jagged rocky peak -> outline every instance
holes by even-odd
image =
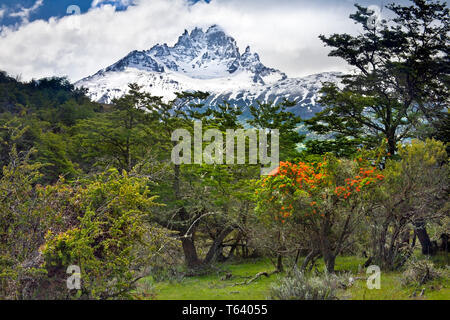
[[[192,30],[190,35],[192,39],[197,39],[201,38],[204,34],[203,30],[201,28],[197,27]]]
[[[173,47],[163,44],[158,44],[146,51],[131,51],[127,56],[105,69],[101,70],[96,74],[102,74],[106,72],[121,72],[128,68],[160,73],[171,71],[181,73],[195,79],[206,79],[225,78],[243,72],[247,72],[254,83],[264,84],[267,77],[282,79],[286,76],[278,70],[265,67],[261,62],[257,53],[252,53],[248,46],[242,56],[234,38],[230,36],[218,25],[213,25],[205,30],[197,27],[189,31],[185,30]]]
[[[321,110],[317,103],[322,81],[336,81],[338,75],[333,73],[317,74],[302,78],[288,78],[283,72],[265,66],[261,60],[259,55],[248,46],[244,50],[240,51],[235,40],[230,36],[219,26],[214,25],[207,28],[196,28],[184,31],[173,46],[166,44],[158,44],[147,50],[141,51],[133,51],[113,65],[77,82],[75,86],[87,88],[92,98],[97,101],[108,103],[113,99],[121,96],[128,91],[128,84],[135,82],[143,86],[144,90],[156,96],[162,96],[168,100],[174,99],[176,92],[195,90],[207,91],[211,94],[207,104],[216,105],[222,101],[228,101],[245,106],[253,104],[257,101],[277,101],[286,98],[297,102],[296,113],[306,118]]]
[[[219,56],[226,58],[239,58],[240,54],[235,39],[229,36],[217,25],[213,25],[206,31],[205,35],[207,42],[208,49],[215,52]]]
[[[252,53],[250,47],[251,46],[247,46],[245,51],[243,55],[241,57],[241,63],[243,67],[248,67],[257,64],[262,64],[260,61],[259,55],[256,53]]]
[[[153,53],[155,57],[162,57],[170,55],[170,50],[167,44],[165,43],[162,45],[158,44],[155,46],[150,50],[146,53]]]
[[[241,57],[235,40],[229,36],[218,26],[214,25],[209,28],[205,32],[200,28],[193,29],[190,34],[187,30],[179,37],[178,41],[173,48],[169,49],[172,53],[172,59],[166,59],[166,63],[175,61],[177,66],[175,70],[184,72],[195,78],[205,78],[224,75],[223,73],[230,69],[230,71],[235,59]]]
[[[164,66],[159,63],[154,59],[151,56],[147,55],[145,51],[134,50],[122,59],[116,63],[112,65],[101,71],[102,72],[114,71],[112,72],[124,71],[128,67],[149,71],[164,72]]]

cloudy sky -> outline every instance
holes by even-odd
[[[23,80],[52,76],[67,76],[74,82],[115,62],[132,50],[148,49],[157,43],[173,45],[184,30],[189,30],[197,26],[205,28],[213,24],[218,24],[230,35],[235,38],[242,52],[248,44],[254,52],[258,52],[264,64],[281,70],[291,76],[303,76],[319,72],[345,70],[345,66],[340,60],[326,56],[329,50],[318,39],[318,34],[344,33],[354,33],[359,31],[348,17],[354,10],[354,0],[213,0],[209,1],[179,0],[19,0],[0,0],[0,69],[14,76],[20,75]],[[383,6],[387,0],[360,0],[359,4]]]

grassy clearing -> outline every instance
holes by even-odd
[[[165,300],[261,300],[266,299],[269,287],[281,275],[272,275],[270,278],[262,277],[248,285],[239,285],[235,286],[234,284],[243,282],[249,279],[259,272],[264,271],[272,271],[275,267],[267,260],[249,260],[251,261],[227,263],[221,264],[216,271],[204,276],[191,277],[187,277],[179,281],[167,281],[156,283],[154,289],[156,295],[156,299]],[[227,273],[231,273],[232,277],[227,280],[221,280]],[[153,281],[150,277],[143,280],[146,281]]]
[[[147,295],[148,299],[171,300],[262,300],[267,298],[270,286],[283,276],[282,274],[274,274],[268,278],[262,277],[248,285],[234,285],[249,279],[259,272],[274,270],[274,266],[267,259],[258,259],[224,263],[217,266],[208,275],[184,278],[178,281],[166,281],[154,283],[151,277],[144,278],[141,284],[142,288],[151,288],[152,294]],[[364,300],[398,300],[417,299],[450,300],[450,279],[446,277],[425,284],[419,287],[403,287],[400,280],[402,272],[381,272],[381,290],[368,290],[365,279],[356,280],[353,286],[346,290],[341,291],[339,297],[343,299]],[[350,272],[357,278],[365,277],[359,266],[363,264],[365,259],[356,257],[339,257],[336,262],[336,272]],[[433,260],[436,266],[446,268],[448,255],[435,257]],[[319,260],[314,269],[320,272],[324,270],[323,261]],[[228,273],[233,274],[230,279],[224,280],[224,276]],[[423,288],[425,288],[423,296],[419,296]]]

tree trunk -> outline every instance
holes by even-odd
[[[389,151],[390,155],[394,155],[396,151],[397,147],[396,146],[396,142],[395,138],[391,137],[389,138],[388,139],[388,153]]]
[[[306,269],[309,263],[313,261],[313,260],[319,253],[318,251],[313,249],[313,250],[310,251],[303,261],[301,268],[301,271],[306,271]]]
[[[235,251],[237,247],[238,246],[242,236],[242,232],[239,232],[238,234],[235,242],[232,246],[229,253],[228,258],[234,257],[233,256]]]
[[[379,264],[380,263],[381,263],[383,267],[387,264],[387,258],[385,246],[386,244],[387,235],[391,219],[389,215],[387,220],[383,223],[382,229],[380,233],[380,237],[378,241],[378,248],[376,252],[375,250],[375,257]]]
[[[427,255],[431,255],[435,254],[435,251],[431,241],[427,233],[426,229],[425,224],[423,221],[419,221],[414,224],[415,228],[415,232],[421,244],[422,248],[422,254]]]
[[[298,249],[296,254],[295,261],[294,261],[292,269],[295,269],[297,267],[299,258],[300,256],[301,249]]]
[[[278,272],[283,272],[284,270],[282,259],[282,255],[278,255],[277,259],[277,263],[276,270]]]
[[[414,248],[415,246],[417,237],[416,230],[414,230],[413,240],[412,241],[411,248]]]
[[[175,197],[178,201],[180,198],[180,167],[179,165],[175,165],[174,168],[174,178],[173,187],[175,195]]]
[[[214,261],[224,240],[234,229],[231,227],[227,227],[226,229],[222,230],[222,232],[217,236],[209,250],[205,258],[204,263],[208,264]]]
[[[249,251],[248,244],[247,240],[242,240],[243,256],[244,258],[248,258],[249,254]]]
[[[326,255],[328,256],[324,256],[324,260],[326,268],[329,274],[330,273],[335,273],[335,268],[334,270],[335,264],[335,256],[333,255]]]
[[[182,245],[185,258],[187,265],[190,268],[194,268],[198,266],[201,263],[198,257],[194,243],[193,239],[190,237],[185,237],[183,238],[182,239]]]
[[[333,254],[334,251],[330,243],[329,236],[331,233],[331,223],[329,220],[325,220],[322,224],[321,229],[318,235],[319,238],[320,250],[322,254],[325,264],[326,268],[329,273],[334,273],[335,258],[336,256],[337,255]]]

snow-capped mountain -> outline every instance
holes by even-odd
[[[266,102],[271,101],[276,102],[284,98],[298,102],[291,111],[305,118],[309,117],[322,109],[316,102],[318,98],[318,92],[325,81],[337,81],[339,73],[323,73],[301,78],[289,78],[281,71],[263,66],[257,53],[252,53],[249,46],[242,55],[235,40],[229,36],[218,26],[214,25],[204,31],[200,28],[196,28],[190,32],[186,31],[179,37],[178,41],[173,47],[157,44],[149,50],[141,51],[133,51],[117,62],[93,75],[78,81],[75,86],[88,88],[91,99],[104,103],[110,103],[113,98],[119,97],[127,92],[129,83],[137,83],[154,96],[162,96],[168,100],[175,98],[175,92],[198,90],[209,92],[210,96],[205,103],[213,106],[225,100],[243,106],[247,106],[260,101]]]

